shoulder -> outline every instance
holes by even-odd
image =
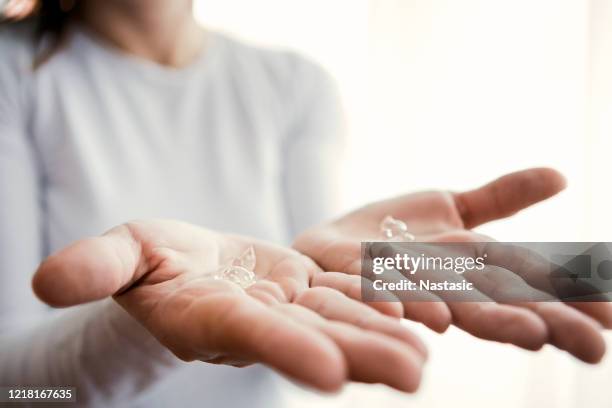
[[[25,78],[32,74],[32,65],[35,51],[34,30],[34,25],[30,22],[18,22],[4,25],[0,24],[0,89],[2,89],[3,99],[17,97]]]
[[[12,111],[12,113],[8,115],[12,117],[24,102],[26,79],[30,77],[33,71],[32,66],[35,51],[34,30],[33,24],[29,22],[21,22],[2,25],[0,25],[0,113],[3,116]]]
[[[0,67],[5,69],[9,68],[13,69],[24,70],[31,67],[35,49],[34,33],[35,31],[33,22],[16,22],[18,23],[0,24],[0,55],[3,55],[0,59]]]

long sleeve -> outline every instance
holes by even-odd
[[[159,344],[140,324],[135,321],[112,300],[102,301],[70,309],[29,327],[21,327],[16,330],[4,330],[0,336],[0,385],[52,386],[71,386],[76,388],[78,406],[112,406],[129,401],[137,397],[177,366],[178,360]]]
[[[27,114],[24,104],[26,91],[21,81],[30,74],[21,62],[18,54],[6,52],[9,45],[0,42],[0,116],[0,385],[77,386],[77,397],[80,404],[109,406],[114,402],[129,400],[151,385],[176,364],[177,360],[111,299],[67,310],[52,312],[36,299],[30,287],[31,276],[43,254],[42,214],[40,202],[40,181],[35,152],[26,128]]]
[[[12,316],[20,316],[20,321],[29,320],[41,312],[42,306],[34,301],[23,301],[31,292],[30,285],[31,275],[40,260],[42,252],[42,241],[37,170],[32,150],[26,138],[24,113],[22,107],[24,95],[20,72],[22,64],[17,61],[7,61],[3,58],[0,67],[0,255],[0,327],[4,327],[7,319],[14,320]],[[0,52],[4,49],[0,42]]]
[[[290,122],[283,150],[284,156],[284,189],[289,218],[290,233],[292,237],[307,228],[336,215],[340,205],[342,186],[340,182],[340,168],[342,163],[345,131],[344,117],[336,85],[327,73],[319,67],[301,60],[293,78],[295,86],[293,112],[289,115]]]

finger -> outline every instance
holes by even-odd
[[[513,306],[498,304],[493,299],[482,292],[480,287],[474,285],[474,289],[468,292],[434,292],[446,301],[452,314],[453,322],[456,326],[479,338],[511,344],[530,350],[538,350],[545,344],[548,338],[548,332],[545,323],[533,312]],[[453,272],[437,271],[433,274],[420,271],[421,279],[426,278],[431,281],[443,281],[456,282],[466,279]]]
[[[145,273],[146,267],[141,256],[141,244],[135,240],[127,226],[123,225],[111,230],[102,236],[80,240],[46,259],[39,267],[33,279],[33,290],[40,299],[52,306],[63,307],[101,299],[114,294],[127,285],[137,279]]]
[[[459,327],[480,338],[513,344],[528,349],[540,349],[547,339],[546,326],[540,318],[532,312],[509,306],[496,304],[492,299],[481,292],[476,286],[467,291],[447,291],[443,290],[429,291],[446,303],[452,315],[453,323]],[[385,244],[372,249],[374,256],[392,257],[398,255],[419,256],[424,253],[431,255],[445,256],[449,255],[446,248],[436,247],[426,244],[421,244],[417,247],[409,247],[393,244]],[[433,268],[435,269],[419,269],[418,273],[410,274],[410,280],[414,282],[420,287],[422,282],[428,285],[434,283],[454,283],[459,286],[465,283],[465,278],[453,271]],[[385,271],[385,279],[396,279],[393,274],[403,276],[397,271]],[[428,291],[419,290],[406,292],[397,296],[403,299],[416,293]]]
[[[454,324],[471,334],[482,339],[512,344],[530,350],[538,350],[547,342],[548,334],[546,325],[537,315],[532,312],[518,307],[493,303],[464,302],[450,304]]]
[[[511,271],[533,287],[556,297],[561,297],[565,294],[573,294],[572,286],[559,286],[555,287],[554,282],[551,278],[551,272],[557,267],[540,254],[527,248],[517,245],[502,243],[492,243],[474,244],[474,248],[480,253],[487,253],[487,264],[498,266]],[[559,281],[558,284],[564,284],[564,281]]]
[[[369,383],[383,383],[402,391],[413,392],[418,388],[422,373],[423,359],[412,349],[396,339],[374,332],[359,329],[346,323],[327,321],[312,311],[294,304],[287,304],[278,306],[286,314],[319,330],[331,338],[343,352],[348,365],[349,375],[352,380]]]
[[[607,329],[612,329],[612,303],[606,302],[567,302],[566,304],[592,317]]]
[[[562,303],[546,303],[526,302],[520,306],[526,307],[536,312],[546,323],[549,328],[550,338],[549,342],[560,349],[567,351],[571,354],[584,361],[593,364],[598,362],[604,357],[606,346],[605,341],[600,332],[602,328],[596,321],[584,314]]]
[[[435,292],[442,300],[446,301],[452,315],[453,324],[479,338],[512,344],[530,350],[538,350],[545,344],[548,337],[547,326],[535,313],[517,307],[499,304],[482,292],[476,286],[469,292],[458,291],[450,293],[445,291]],[[454,272],[437,271],[433,274],[420,272],[420,279],[425,278],[430,281],[437,282],[458,282],[465,279]]]
[[[463,274],[471,281],[486,295],[499,302],[510,303],[533,311],[545,322],[548,328],[550,343],[586,362],[595,363],[601,360],[605,352],[605,342],[600,332],[601,326],[591,318],[577,311],[562,303],[547,293],[533,288],[512,272],[496,266],[488,266],[482,271]],[[527,301],[527,299],[533,299],[538,301]]]
[[[303,306],[315,312],[326,319],[337,321],[341,321],[368,330],[381,333],[395,338],[407,344],[411,347],[418,351],[423,358],[427,358],[427,349],[422,341],[396,319],[388,317],[361,303],[352,299],[337,291],[329,288],[320,287],[318,288],[312,288],[302,293],[296,298],[295,303]]]
[[[412,293],[410,300],[405,299],[405,294],[400,296],[395,292],[391,291],[387,293],[401,299],[403,305],[405,318],[422,323],[434,331],[441,333],[447,329],[451,322],[451,315],[450,311],[444,302],[437,296],[429,292],[422,291],[418,293]],[[334,265],[342,269],[337,269],[349,275],[360,276],[362,271],[361,250],[359,246],[350,245],[345,248],[351,255],[346,256],[347,252],[342,252],[343,256],[336,254],[336,261],[327,266]],[[401,276],[388,274],[385,278],[385,281],[400,280]]]
[[[454,194],[455,204],[463,220],[465,227],[469,229],[484,223],[512,215],[520,210],[554,195],[565,188],[566,182],[563,176],[555,170],[547,168],[536,168],[508,174],[480,188],[466,192]]]
[[[342,293],[350,298],[361,302],[363,301],[362,290],[362,277],[338,272],[317,273],[313,278],[311,284],[312,287],[326,287],[334,289]],[[380,301],[366,302],[366,304],[386,315],[399,318],[404,317],[404,309],[398,298],[388,292],[381,294],[381,298],[388,299],[387,301]]]
[[[488,255],[487,263],[498,266],[511,271],[533,287],[558,297],[562,300],[574,297],[583,291],[593,296],[597,296],[602,290],[595,287],[589,287],[588,283],[566,279],[554,279],[552,274],[558,267],[536,252],[526,248],[515,245],[495,243],[486,245],[483,250]],[[590,316],[607,328],[612,328],[612,304],[608,302],[581,302],[565,302],[570,306]]]
[[[444,333],[452,323],[452,315],[448,305],[431,293],[415,293],[414,298],[421,298],[420,300],[412,301],[403,301],[405,312],[405,318],[413,321],[422,323],[429,328],[439,333]]]
[[[405,318],[418,322],[439,333],[445,332],[452,322],[452,314],[446,302],[434,293],[426,290],[412,291],[408,292],[394,289],[391,293],[401,300],[404,307],[405,314]],[[390,270],[385,273],[383,281],[386,283],[398,284],[407,278],[395,270]]]
[[[296,380],[324,391],[334,391],[340,388],[347,377],[347,367],[342,353],[338,346],[325,335],[310,327],[300,323],[246,295],[238,296],[234,294],[221,293],[208,295],[198,299],[181,313],[176,308],[172,318],[167,320],[165,332],[173,336],[159,336],[177,344],[193,344],[192,348],[183,352],[187,356],[212,356],[226,355],[239,357],[240,360],[261,362]],[[187,323],[193,326],[194,316],[199,320],[197,333],[184,330]],[[177,349],[171,346],[171,350]]]
[[[556,297],[544,291],[539,290],[533,287],[511,271],[494,265],[487,265],[481,270],[474,270],[465,272],[463,276],[477,287],[479,291],[499,303],[543,302],[550,302],[559,301]]]
[[[453,323],[464,330],[480,338],[513,344],[528,349],[539,349],[545,344],[547,337],[546,325],[537,315],[532,312],[515,307],[498,304],[492,299],[480,291],[475,285],[470,291],[446,291],[442,290],[430,291],[446,303],[452,315]],[[466,281],[464,277],[452,271],[441,269],[421,269],[416,273],[410,275],[410,280],[416,283],[453,283],[460,285]],[[414,255],[409,249],[387,245],[381,248],[383,253],[399,253],[403,252]],[[389,272],[385,272],[386,280],[391,276]],[[411,295],[416,292],[410,291]]]

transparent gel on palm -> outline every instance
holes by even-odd
[[[387,241],[398,242],[411,241],[415,241],[416,237],[408,231],[408,227],[403,221],[396,219],[389,215],[381,221],[380,226],[380,230],[384,240]]]
[[[255,283],[256,277],[254,271],[256,263],[256,256],[253,246],[250,246],[240,257],[232,259],[229,265],[222,266],[213,274],[212,278],[216,280],[226,280],[232,282],[245,289]]]

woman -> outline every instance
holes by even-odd
[[[504,189],[490,187],[457,196],[457,204],[444,193],[403,197],[395,202],[383,202],[302,235],[295,246],[320,264],[347,273],[324,273],[313,261],[294,251],[245,237],[226,234],[232,232],[280,243],[331,214],[336,188],[332,178],[342,127],[335,91],[327,76],[316,66],[291,53],[254,48],[198,26],[191,15],[191,1],[139,0],[41,2],[39,14],[24,23],[8,25],[0,35],[0,160],[0,260],[2,336],[0,384],[75,385],[81,404],[135,406],[273,406],[277,379],[264,367],[230,368],[260,361],[291,377],[321,390],[335,390],[348,380],[382,382],[409,392],[417,387],[426,353],[422,344],[396,321],[344,296],[360,297],[350,270],[322,249],[330,242],[348,249],[336,253],[353,256],[360,237],[371,237],[372,231],[353,228],[375,225],[381,214],[395,213],[398,205],[416,218],[424,234],[452,232],[508,214],[559,191],[562,183],[556,173],[539,169],[500,180]],[[421,303],[404,310],[400,303],[372,305],[395,318],[403,314],[442,332],[453,319],[475,335],[535,349],[547,341],[547,322],[536,313],[494,303],[476,315],[468,306]],[[202,279],[202,271],[217,271],[253,245],[259,280],[244,291],[221,280]],[[83,237],[95,235],[127,220],[156,217],[177,219],[208,228],[170,221],[138,221],[114,228],[102,237],[82,240],[44,261],[33,282],[37,294],[50,305],[65,306],[100,300],[62,313],[48,312],[30,293],[31,272],[45,256]],[[587,341],[569,342],[569,350],[587,360],[597,360],[603,352],[599,334],[587,319]],[[500,190],[521,198],[500,209],[491,194]],[[200,360],[223,365],[183,364],[171,354],[187,361]],[[112,294],[121,306],[107,299]]]
[[[245,234],[276,242],[287,242],[295,233],[331,214],[334,201],[334,163],[342,135],[341,117],[334,87],[324,71],[293,53],[255,48],[201,28],[193,19],[191,1],[41,1],[37,15],[23,22],[6,25],[0,36],[0,172],[1,222],[0,253],[2,276],[2,384],[75,385],[81,403],[129,406],[208,406],[273,405],[276,398],[273,385],[279,380],[261,366],[239,370],[224,366],[181,363],[113,302],[96,303],[64,313],[50,313],[30,294],[31,273],[43,257],[77,239],[94,235],[132,218],[175,218],[215,230]],[[301,362],[277,361],[278,351],[267,357],[271,366],[304,382],[323,389],[335,389],[348,378],[339,349],[325,336],[306,330],[322,342],[313,352],[338,363],[313,376],[314,364],[305,375],[295,371],[308,362],[326,365],[310,353],[303,354]],[[399,383],[399,388],[414,389],[422,357],[416,357],[413,379]],[[183,359],[222,362],[214,356],[181,355]],[[266,251],[282,254],[284,249],[258,250],[258,265],[266,263]],[[292,348],[293,340],[281,348],[299,357],[305,350]],[[241,345],[247,355],[261,345],[257,344]],[[95,278],[84,284],[95,288]],[[169,346],[177,356],[183,352]]]

